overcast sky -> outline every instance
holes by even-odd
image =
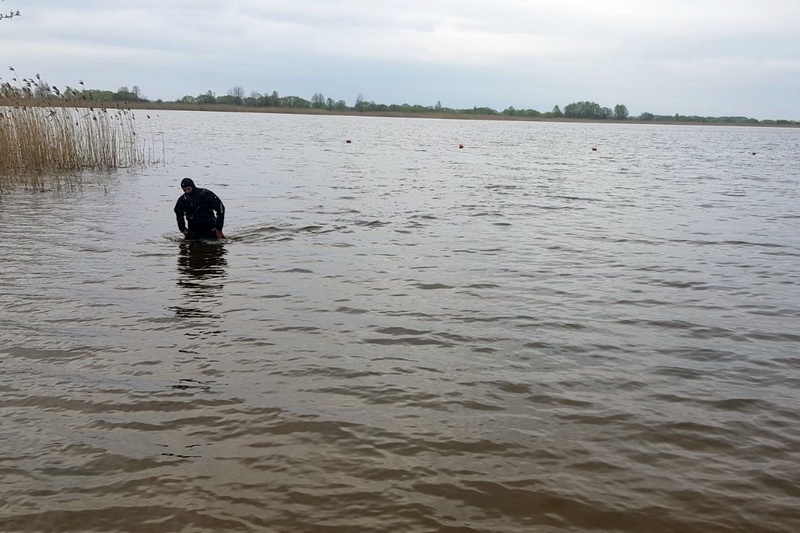
[[[136,85],[150,99],[173,100],[210,91],[223,95],[236,85],[252,92],[299,96],[309,100],[315,92],[353,106],[358,95],[375,103],[436,105],[454,108],[490,107],[499,111],[512,107],[544,111],[585,99],[609,108],[625,103],[632,115],[644,113],[800,119],[800,0],[394,0],[226,0],[140,0],[121,2],[110,0],[2,0],[1,11],[20,10],[21,17],[0,21],[0,75],[5,82],[12,77],[6,66],[14,66],[21,78],[39,75],[54,86],[77,86],[81,79],[87,88],[115,90]]]

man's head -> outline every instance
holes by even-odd
[[[181,182],[181,187],[183,190],[185,194],[190,195],[194,191],[196,187],[192,179],[188,178],[184,178]]]

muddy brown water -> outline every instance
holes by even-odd
[[[0,197],[0,531],[552,532],[800,532],[800,129],[525,123],[165,112],[138,125],[163,134],[166,164],[85,177],[81,191],[14,191]],[[180,240],[171,211],[185,176],[218,193],[228,208],[225,243],[188,245]]]

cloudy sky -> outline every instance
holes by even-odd
[[[300,96],[310,100],[314,92],[353,105],[358,95],[375,103],[436,105],[454,108],[488,107],[547,110],[585,99],[609,108],[625,103],[631,114],[740,115],[761,119],[778,118],[800,120],[800,2],[796,0],[311,0],[138,0],[127,2],[108,0],[1,0],[2,12],[19,10],[22,16],[0,22],[0,77],[6,82],[12,77],[6,66],[14,66],[21,78],[39,74],[54,86],[75,85],[82,79],[87,88],[115,90],[136,85],[150,99],[173,100],[212,91],[221,96],[237,85],[250,92]]]

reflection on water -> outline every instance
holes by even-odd
[[[227,274],[227,250],[224,243],[212,241],[199,241],[187,240],[180,243],[177,261],[178,278],[177,285],[182,288],[185,299],[184,305],[174,308],[177,316],[187,318],[203,317],[214,318],[219,318],[219,314],[211,311],[219,301],[224,285],[223,281]]]
[[[200,292],[212,292],[222,288],[222,283],[205,283],[210,280],[218,280],[226,276],[227,261],[225,257],[227,251],[223,243],[212,241],[192,241],[188,240],[180,243],[180,252],[178,256],[178,271],[182,276],[177,283],[182,286],[196,289]]]

